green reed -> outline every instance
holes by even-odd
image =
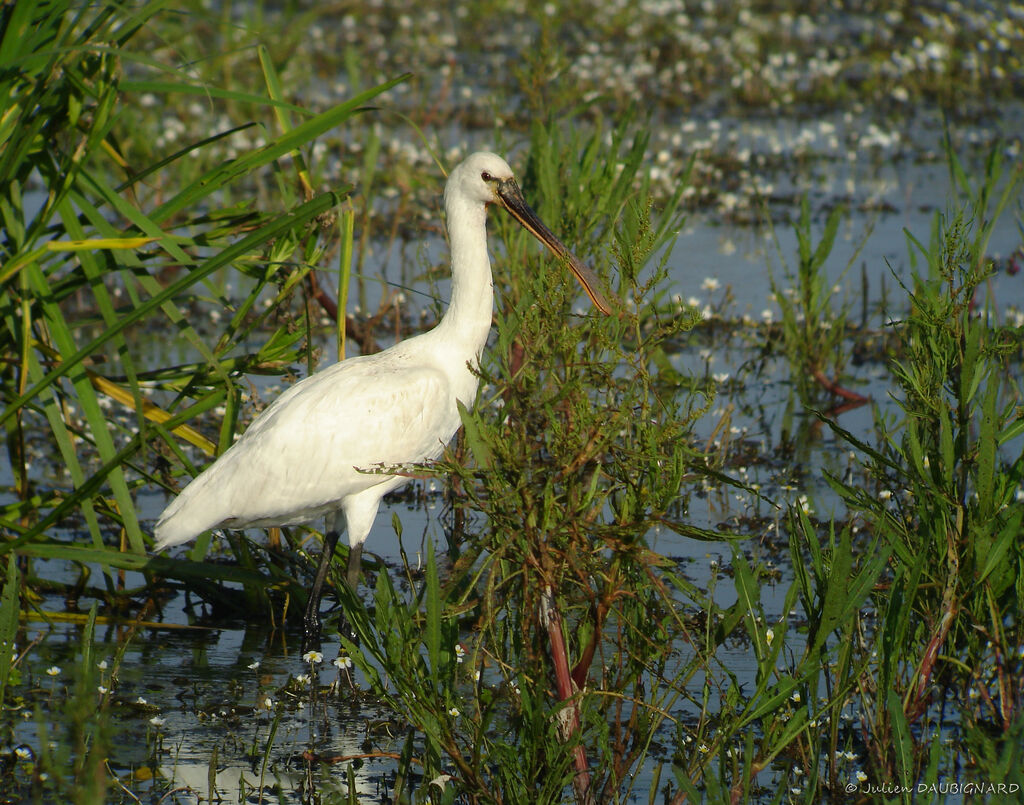
[[[316,115],[282,102],[275,71],[262,53],[268,96],[175,81],[125,76],[124,64],[147,67],[150,59],[131,49],[132,38],[162,12],[158,2],[141,6],[125,19],[114,5],[35,4],[21,1],[3,7],[0,62],[8,67],[0,91],[12,101],[4,116],[0,185],[3,230],[0,311],[5,354],[12,356],[0,375],[1,416],[17,499],[0,510],[0,524],[8,535],[0,551],[98,562],[107,569],[105,595],[123,594],[109,568],[147,567],[166,576],[193,573],[170,560],[139,562],[147,547],[133,495],[143,484],[179,485],[177,474],[151,471],[154,450],[195,471],[195,462],[180,445],[186,442],[208,455],[229,445],[241,412],[239,376],[245,373],[279,373],[305,353],[303,315],[274,324],[275,311],[290,299],[322,256],[333,231],[329,214],[342,198],[334,192],[314,196],[300,150],[321,134],[342,124],[397,78]],[[176,171],[180,164],[204,165],[203,153],[232,131],[186,142],[170,157],[126,173],[118,113],[141,92],[203,92],[253,110],[274,112],[282,130],[259,147],[204,168]],[[231,204],[222,207],[224,191],[287,157],[305,192],[298,196],[283,182],[282,212],[267,215]],[[196,352],[196,362],[147,371],[140,369],[129,334],[139,326],[167,326]],[[25,432],[44,422],[74,489],[31,481]],[[212,290],[218,305],[232,312],[218,342],[211,347],[199,333],[190,307]],[[53,525],[70,514],[82,515],[91,548],[48,538]],[[249,279],[240,300],[229,300],[207,283],[212,276],[230,267]],[[226,409],[216,446],[200,434],[195,423],[216,405]],[[239,346],[268,324],[272,326],[258,349],[238,358]],[[27,203],[37,178],[42,184],[42,204]],[[111,546],[105,533],[119,533],[120,544]],[[256,303],[269,294],[274,304],[265,309]],[[204,568],[211,578],[223,577],[214,565]]]
[[[1017,194],[1024,174],[1018,165],[1006,176],[994,150],[978,187],[971,188],[952,150],[947,156],[965,196],[948,214],[937,214],[927,243],[908,233],[908,247],[914,269],[907,315],[896,326],[901,348],[890,362],[901,418],[878,420],[879,445],[868,446],[833,424],[833,430],[859,451],[870,478],[867,487],[831,480],[854,513],[883,541],[890,556],[890,582],[871,596],[878,619],[878,664],[871,672],[877,684],[859,686],[864,709],[872,714],[871,760],[875,775],[907,784],[936,778],[936,750],[929,739],[940,702],[960,712],[967,739],[978,741],[988,728],[1004,733],[1003,741],[980,740],[989,745],[1002,745],[1020,730],[1024,689],[1020,686],[1024,558],[1020,540],[1024,512],[1019,493],[1024,472],[1024,452],[1018,452],[1022,426],[1020,378],[1009,370],[1020,354],[1020,342],[998,326],[991,301],[980,296],[993,267],[984,252],[992,226]],[[969,692],[982,688],[982,707],[975,707]],[[982,779],[996,770],[986,766],[978,770]]]

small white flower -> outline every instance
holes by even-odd
[[[97,687],[99,694],[104,695],[109,692],[108,688],[102,685],[101,685]]]
[[[259,660],[255,660],[246,667],[251,670],[255,670],[259,668],[260,666],[260,662]]]
[[[720,281],[716,278],[712,277],[706,277],[701,284],[701,289],[706,291],[713,292],[719,289],[720,285]]]
[[[52,677],[56,676],[61,673],[61,668],[55,665],[46,669],[46,674]]]
[[[312,664],[317,664],[322,662],[323,658],[323,654],[318,651],[312,650],[305,653],[302,657],[303,661]]]
[[[273,708],[274,704],[273,700],[269,697],[265,697],[263,704],[266,709],[269,710]]]
[[[455,649],[455,654],[457,663],[463,663],[466,652],[464,648],[461,644],[456,644]]]
[[[353,662],[351,658],[346,655],[340,655],[331,663],[339,669],[351,669],[353,666]]]
[[[773,628],[768,628],[765,633],[766,644],[770,647],[774,641],[775,635]]]
[[[861,770],[856,771],[856,779],[860,782],[865,782],[868,778],[867,774]]]
[[[98,663],[97,664],[97,668],[102,671],[102,670],[106,670],[108,668],[108,664],[106,660],[102,660]]]
[[[479,682],[481,676],[481,672],[478,668],[474,673],[473,677],[475,681]]]
[[[457,717],[461,714],[457,707],[453,706],[448,709],[448,715],[453,717]]]
[[[24,760],[31,759],[32,755],[31,748],[20,746],[15,749],[15,753],[18,758]]]
[[[700,753],[705,754],[709,752],[709,747],[704,743],[700,743],[697,748]]]
[[[792,701],[796,703],[800,703],[802,699],[801,695],[799,691],[795,691],[790,697]]]
[[[160,727],[165,723],[165,719],[159,716],[154,716],[148,720],[150,724],[155,727]]]
[[[295,677],[295,681],[303,685],[309,683],[311,678],[308,674],[303,673],[299,674]]]
[[[147,704],[147,700],[144,697],[140,696],[136,699],[136,704],[141,705],[143,706]]]

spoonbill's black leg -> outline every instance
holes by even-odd
[[[334,553],[340,534],[338,530],[332,529],[325,534],[322,554],[308,599],[304,619],[304,634],[302,648],[303,654],[311,650],[319,650],[321,646],[321,635],[322,625],[319,613],[323,587]]]

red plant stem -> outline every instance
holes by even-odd
[[[571,702],[575,692],[568,661],[561,620],[551,588],[546,586],[541,598],[540,615],[541,621],[548,631],[552,660],[554,667],[557,691],[560,701],[567,702],[560,715],[563,739],[567,739],[580,731],[579,715],[575,703]],[[582,805],[593,805],[594,801],[590,788],[590,780],[589,769],[584,748],[578,743],[573,750],[575,770],[574,785],[578,802]]]
[[[837,382],[829,378],[820,370],[813,370],[812,375],[819,384],[828,391],[852,402],[863,403],[867,402],[868,398],[858,393],[840,386]]]

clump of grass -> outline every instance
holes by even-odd
[[[1018,491],[1024,474],[1024,455],[1008,456],[1003,451],[1023,433],[1020,403],[1022,389],[1005,369],[1017,346],[1001,338],[977,297],[992,269],[984,251],[992,226],[1014,196],[1023,175],[1017,167],[1005,181],[995,152],[979,187],[971,189],[952,150],[947,156],[967,195],[964,205],[947,216],[937,215],[927,244],[907,233],[914,271],[908,315],[896,325],[902,347],[891,364],[903,417],[893,422],[879,420],[880,445],[872,447],[833,424],[834,431],[861,454],[876,488],[832,481],[850,508],[883,543],[891,559],[887,584],[872,594],[878,621],[871,629],[878,658],[863,669],[858,691],[864,712],[871,714],[868,750],[872,777],[911,786],[921,779],[933,783],[942,775],[929,736],[938,731],[942,708],[950,706],[962,713],[961,729],[974,742],[984,733],[1002,733],[1003,738],[979,740],[987,750],[979,776],[997,768],[995,745],[1007,746],[1022,719],[1020,624],[1024,603],[1020,582],[1024,568],[1020,539],[1024,510]],[[983,689],[980,700],[968,692]]]
[[[842,374],[850,356],[847,347],[847,310],[845,304],[836,312],[832,300],[841,280],[830,281],[825,268],[845,212],[842,207],[835,207],[827,215],[818,244],[813,244],[813,229],[809,201],[805,194],[801,201],[799,216],[794,226],[798,249],[795,272],[787,268],[784,275],[787,285],[783,288],[775,277],[771,278],[772,293],[781,310],[781,327],[783,348],[791,366],[791,374],[800,400],[807,405],[816,399],[820,390],[835,395],[850,403],[864,403],[866,398],[845,386]],[[856,252],[850,259],[847,270],[856,256]]]
[[[129,165],[119,146],[118,112],[133,91],[192,92],[192,84],[125,79],[123,62],[151,65],[142,53],[132,50],[132,38],[163,12],[160,3],[146,3],[130,13],[111,5],[38,4],[22,1],[5,5],[0,20],[0,96],[10,99],[0,131],[4,157],[0,162],[0,255],[0,342],[11,359],[0,372],[0,398],[15,499],[0,508],[0,526],[12,537],[0,544],[0,552],[101,564],[105,588],[93,591],[115,605],[134,593],[111,568],[145,568],[166,576],[193,575],[196,569],[167,559],[143,560],[147,544],[134,497],[142,485],[178,486],[179,471],[151,471],[153,450],[195,473],[197,460],[182,445],[190,445],[206,457],[230,445],[240,414],[243,373],[279,373],[308,354],[309,323],[306,314],[274,324],[275,310],[288,302],[324,254],[340,195],[311,193],[312,178],[300,151],[318,136],[350,119],[365,103],[402,79],[384,83],[316,115],[283,102],[272,63],[261,64],[269,94],[262,96],[225,90],[214,93],[241,105],[261,104],[277,113],[280,132],[262,143],[172,185],[177,167],[231,132],[198,137],[148,167]],[[297,176],[298,192],[282,182],[282,212],[264,215],[225,201],[222,191],[264,169],[287,161]],[[169,327],[196,352],[194,363],[143,371],[127,334],[142,325]],[[42,426],[57,449],[71,488],[33,474],[26,436]],[[192,307],[210,292],[230,315],[218,342],[211,347],[195,328]],[[69,515],[81,516],[90,546],[49,540],[50,529]],[[228,267],[249,278],[239,300],[230,300],[207,283]],[[216,444],[196,428],[204,412],[219,406],[225,411]],[[252,604],[265,599],[263,577],[254,572],[243,586]],[[141,192],[142,180],[164,188],[158,199]],[[210,579],[227,578],[212,562],[204,570]],[[267,324],[257,348],[243,346]],[[28,203],[32,192],[42,192],[42,204]],[[296,124],[284,110],[306,117]]]

